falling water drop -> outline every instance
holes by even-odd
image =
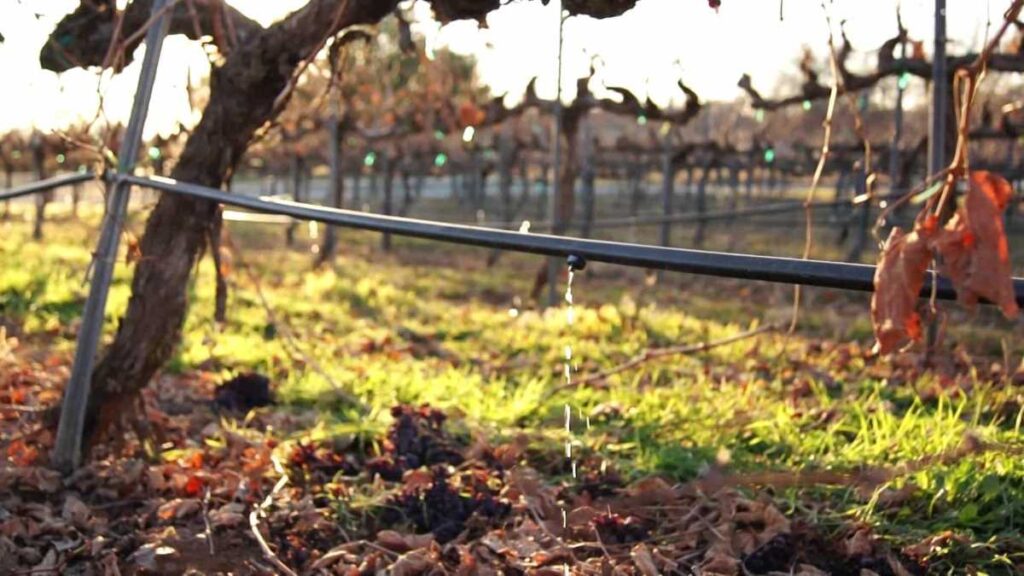
[[[578,256],[572,255],[568,259],[568,276],[564,299],[567,304],[566,311],[566,318],[567,326],[571,329],[575,320],[574,300],[572,290],[575,271],[584,269],[585,261]],[[574,479],[578,478],[577,462],[573,459],[572,450],[573,437],[572,426],[572,408],[567,402],[564,407],[565,427],[566,434],[565,453],[571,467],[571,474]],[[564,356],[563,369],[566,387],[570,389],[572,385],[573,359],[573,346],[569,343],[564,346]],[[563,529],[567,529],[567,510],[562,506],[563,524]],[[524,221],[519,231],[526,232],[529,228],[529,221]],[[563,571],[566,576],[570,574],[570,567],[566,562],[563,566]],[[590,423],[588,418],[586,422],[589,430]],[[582,419],[582,410],[579,411]]]

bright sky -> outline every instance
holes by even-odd
[[[732,100],[741,94],[735,83],[743,73],[750,73],[761,92],[771,92],[783,74],[793,74],[803,45],[824,56],[827,31],[820,0],[784,0],[784,20],[779,20],[779,0],[724,0],[718,13],[708,8],[705,0],[641,0],[635,9],[616,19],[571,18],[566,24],[564,53],[566,97],[574,91],[575,78],[586,72],[592,54],[597,54],[605,61],[598,80],[606,85],[630,87],[641,99],[647,94],[663,105],[678,94],[674,84],[680,74],[706,100]],[[0,130],[37,127],[46,131],[95,114],[99,101],[97,86],[101,88],[106,115],[113,120],[126,121],[138,73],[139,58],[118,77],[102,79],[94,72],[74,70],[59,76],[39,69],[37,53],[60,17],[77,6],[78,0],[6,0],[0,10],[0,31],[6,40],[0,47],[0,67],[9,79],[0,110]],[[538,1],[512,3],[489,16],[487,29],[478,30],[474,22],[458,22],[442,28],[427,17],[429,9],[424,2],[416,2],[416,13],[424,17],[417,26],[431,44],[477,54],[482,79],[497,93],[520,94],[531,77],[538,76],[538,93],[552,97],[556,83],[557,25],[555,1],[545,7]],[[913,37],[931,43],[933,0],[828,0],[834,21],[846,20],[847,32],[855,48],[871,51],[896,32],[896,6],[902,4],[903,18]],[[167,39],[158,76],[147,133],[166,132],[189,114],[184,86],[189,73],[195,84],[209,69],[199,45],[180,36]],[[947,0],[948,25],[953,52],[981,46],[989,13],[996,26],[1011,0]],[[266,25],[303,4],[305,0],[228,0],[240,10]]]

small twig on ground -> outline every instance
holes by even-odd
[[[205,491],[202,503],[202,510],[205,529],[204,535],[207,540],[211,557],[216,555],[215,546],[213,539],[213,531],[211,526],[209,513],[210,495],[210,490],[208,486]]]
[[[563,384],[550,390],[548,397],[564,390],[585,386],[606,379],[611,376],[633,369],[647,362],[671,356],[699,353],[718,347],[733,343],[762,334],[778,330],[779,326],[775,324],[768,324],[755,329],[717,340],[707,341],[695,344],[649,349],[620,365],[583,378],[577,379],[570,383]]]
[[[289,481],[287,474],[276,457],[272,456],[272,462],[275,469],[281,476],[272,490],[261,503],[254,507],[249,516],[251,530],[259,544],[265,558],[270,562],[280,571],[288,576],[297,576],[297,573],[287,566],[274,552],[269,546],[259,530],[259,517],[266,514],[266,510],[273,504],[273,497],[279,493]]]

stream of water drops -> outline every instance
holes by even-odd
[[[573,352],[572,341],[575,316],[573,285],[577,263],[570,259],[566,289],[564,297],[566,304],[566,320],[569,336],[569,341],[564,348],[563,370],[566,387],[571,388],[572,384],[573,364],[572,366]],[[577,466],[576,461],[573,457],[573,445],[572,408],[568,402],[564,406],[564,416],[566,437],[565,446],[565,457],[569,461],[573,479],[577,478]],[[563,504],[562,511],[563,529],[567,534],[568,528],[568,514]],[[566,576],[570,575],[570,568],[568,563],[563,563],[563,571]],[[589,430],[589,418],[587,418],[587,427]],[[582,410],[579,414],[582,418]]]

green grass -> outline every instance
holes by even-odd
[[[563,308],[541,310],[515,302],[528,293],[538,259],[508,254],[494,269],[485,268],[486,252],[397,239],[394,254],[379,253],[375,235],[342,231],[343,252],[332,267],[312,272],[308,246],[282,249],[283,231],[276,227],[229,225],[277,321],[275,327],[240,259],[231,260],[229,318],[224,326],[214,324],[212,264],[206,259],[198,265],[184,339],[168,370],[226,375],[252,369],[270,375],[284,404],[317,408],[320,420],[305,436],[370,435],[386,426],[391,404],[426,402],[449,410],[468,432],[497,442],[526,432],[532,438],[534,465],[553,477],[564,478],[566,471],[555,464],[565,438],[562,415],[566,404],[593,424],[589,432],[580,427],[574,439],[585,463],[594,467],[603,459],[629,477],[661,473],[685,482],[719,466],[739,475],[761,471],[890,471],[890,478],[866,491],[858,485],[766,486],[785,510],[833,531],[858,521],[899,547],[950,531],[966,538],[938,546],[931,556],[935,573],[963,573],[969,565],[992,574],[1010,573],[1024,562],[1024,442],[1021,436],[1024,389],[1003,375],[1015,369],[1022,350],[1012,337],[1020,330],[986,312],[968,322],[954,315],[949,340],[964,366],[940,376],[910,377],[904,362],[873,358],[865,353],[871,344],[866,297],[811,290],[798,336],[766,335],[692,355],[652,362],[608,378],[604,385],[549,395],[563,380],[561,365],[565,346],[570,344],[581,375],[615,366],[650,347],[699,342],[728,336],[788,314],[790,288],[687,277],[647,285],[641,272],[594,265],[577,279],[577,322],[568,327]],[[25,347],[70,355],[85,288],[82,282],[94,239],[92,223],[48,225],[46,244],[31,242],[25,222],[0,223],[0,321],[18,327]],[[121,265],[115,277],[105,334],[111,335],[127,299],[131,270]],[[358,395],[372,410],[359,416],[334,387]],[[297,348],[283,335],[293,331]]]

